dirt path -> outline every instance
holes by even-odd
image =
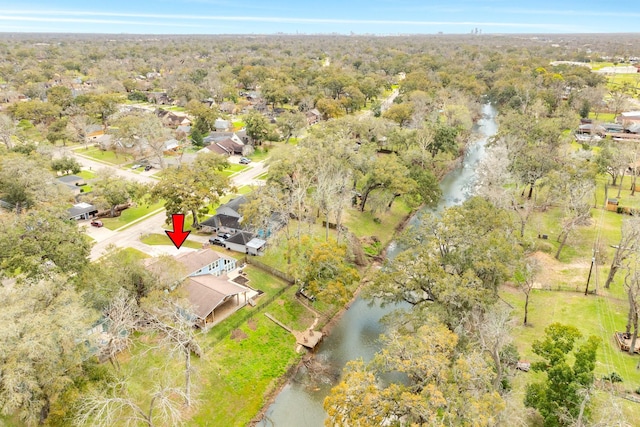
[[[563,263],[557,260],[552,256],[543,252],[537,251],[529,256],[538,261],[540,267],[535,279],[534,289],[557,289],[559,284],[563,284],[563,288],[569,288],[575,286],[583,286],[586,282],[590,266],[590,262],[586,261],[581,261],[570,263]]]

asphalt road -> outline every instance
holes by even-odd
[[[90,260],[96,260],[108,252],[111,246],[122,248],[132,247],[152,256],[156,256],[164,254],[174,255],[179,252],[174,246],[154,245],[146,245],[139,240],[146,234],[164,234],[164,223],[166,219],[166,214],[164,210],[148,217],[121,231],[110,230],[105,227],[98,228],[90,226],[89,221],[81,221],[79,227],[86,227],[86,233],[96,241],[91,251]],[[248,168],[231,178],[233,184],[237,187],[248,185],[257,185],[261,183],[255,178],[268,170],[263,161],[249,164]],[[134,175],[132,179],[141,178],[138,174],[111,166],[106,166],[122,176]],[[89,168],[91,163],[99,163],[88,160],[82,156],[78,156],[78,160],[85,167]],[[205,236],[190,235],[189,240],[205,242],[209,239]],[[179,251],[189,251],[194,249],[183,247]],[[154,182],[158,181],[154,178],[149,178]]]
[[[76,152],[78,150],[67,150],[67,154],[73,157],[85,168],[94,172],[103,169],[107,169],[112,171],[117,175],[127,179],[140,182],[153,184],[158,182],[158,179],[151,176],[151,175],[158,170],[155,169],[145,172],[138,173],[131,170],[99,162],[81,155]]]

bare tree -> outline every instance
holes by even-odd
[[[8,116],[4,114],[0,114],[0,141],[6,146],[7,150],[11,150],[13,147],[13,143],[12,139],[16,132],[16,127],[14,121]]]
[[[158,425],[168,425],[175,426],[183,424],[183,415],[181,411],[182,391],[176,388],[165,385],[159,382],[149,391],[148,399],[143,400],[148,403],[142,403],[130,395],[126,380],[122,379],[110,385],[104,394],[99,390],[90,391],[81,401],[75,421],[76,425],[82,426],[87,425],[99,427],[109,427],[117,425],[126,426],[136,426],[142,424],[151,427]]]
[[[511,331],[513,324],[511,317],[511,309],[505,304],[496,304],[483,314],[477,312],[471,313],[474,318],[473,322],[477,325],[477,338],[481,349],[488,354],[493,362],[495,371],[495,375],[493,379],[493,386],[496,390],[500,390],[500,385],[504,376],[504,362],[501,356],[503,348],[512,341]]]
[[[560,173],[557,177],[558,188],[556,188],[558,200],[562,203],[565,213],[562,225],[562,229],[557,239],[560,244],[554,258],[559,259],[560,254],[566,243],[571,232],[578,226],[587,224],[590,219],[590,207],[594,189],[594,181],[585,176],[578,174],[572,176],[567,173]]]
[[[329,236],[329,226],[331,214],[335,214],[337,228],[339,226],[338,222],[344,209],[349,202],[350,196],[349,185],[351,181],[351,174],[349,170],[344,168],[337,159],[327,159],[327,161],[319,164],[316,177],[316,186],[314,194],[314,198],[319,210],[325,215],[325,239],[328,240]]]
[[[91,124],[89,117],[83,114],[72,116],[69,122],[69,126],[71,129],[73,134],[78,142],[82,143],[86,147],[88,142],[87,135],[87,130]]]
[[[489,149],[489,153],[484,158],[478,167],[476,186],[476,190],[480,196],[484,197],[490,201],[496,206],[515,213],[517,219],[520,227],[520,237],[524,237],[525,228],[529,221],[535,209],[535,199],[528,197],[523,197],[522,190],[514,176],[510,173],[508,156],[509,150],[503,140]]]
[[[604,287],[608,289],[613,281],[618,270],[629,256],[640,248],[640,218],[636,217],[631,217],[624,220],[622,224],[621,234],[621,238],[618,244],[614,255],[609,273]]]
[[[116,357],[118,353],[129,347],[131,343],[131,335],[136,328],[139,318],[139,310],[135,299],[129,297],[129,293],[125,289],[121,288],[109,306],[104,312],[109,339],[107,343],[101,350],[101,357],[108,359],[117,372],[121,369]]]
[[[628,317],[626,328],[626,336],[632,338],[629,347],[629,352],[632,356],[635,352],[636,343],[638,336],[638,320],[640,313],[640,261],[638,258],[638,252],[635,256],[628,258],[626,267],[627,273],[625,277],[625,288],[627,295],[629,304]]]
[[[162,343],[170,348],[172,353],[184,357],[185,363],[185,390],[183,394],[186,406],[191,406],[192,402],[191,393],[191,375],[192,371],[191,358],[192,353],[199,357],[203,357],[203,352],[199,344],[196,339],[195,328],[195,316],[190,313],[190,311],[179,307],[173,303],[160,307],[155,307],[152,313],[148,313],[148,320],[151,328],[161,333],[163,337]]]

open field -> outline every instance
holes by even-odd
[[[631,356],[627,353],[620,351],[614,341],[613,332],[624,330],[628,305],[625,300],[604,292],[599,295],[585,295],[581,292],[534,290],[530,298],[529,311],[530,326],[522,327],[524,295],[515,288],[503,287],[501,294],[502,298],[514,306],[514,315],[518,323],[513,333],[521,360],[535,361],[539,358],[531,352],[531,344],[534,340],[543,338],[545,327],[554,322],[558,322],[577,326],[585,338],[593,334],[600,339],[600,345],[598,349],[595,373],[597,379],[616,371],[624,380],[619,388],[621,393],[631,393],[640,387],[640,370],[635,368],[640,361],[640,355]],[[606,404],[612,398],[621,405],[629,421],[634,420],[640,405],[628,401],[604,391],[599,391],[596,398]],[[525,373],[518,372],[513,382],[515,393],[524,393],[525,384],[535,378],[544,378],[541,374],[531,372]],[[582,281],[586,282],[586,274],[581,276]]]

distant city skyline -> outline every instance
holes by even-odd
[[[279,33],[402,34],[469,33],[477,29],[483,33],[588,33],[639,32],[640,8],[636,2],[620,1],[611,3],[590,1],[572,1],[556,2],[544,0],[522,6],[511,1],[497,0],[453,0],[446,2],[421,2],[405,0],[370,0],[303,2],[288,0],[259,1],[195,0],[159,0],[92,2],[73,0],[41,1],[28,0],[14,3],[11,7],[0,6],[0,32],[108,33],[155,34],[272,34]]]

